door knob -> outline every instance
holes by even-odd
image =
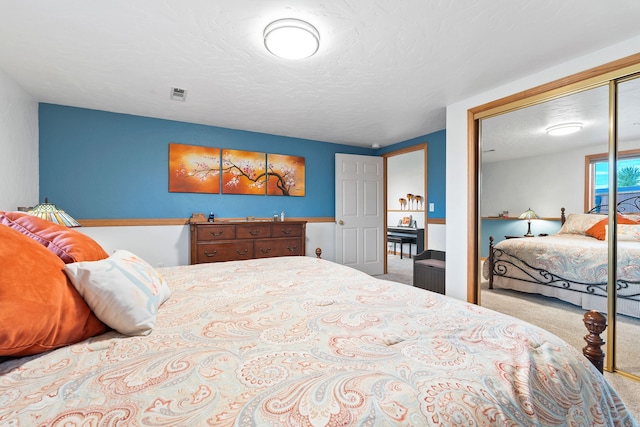
[[[338,223],[340,225],[344,225],[344,222],[341,220],[339,220]]]

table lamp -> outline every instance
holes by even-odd
[[[48,198],[45,198],[45,202],[37,205],[27,212],[30,215],[38,217],[66,227],[79,227],[82,225],[68,214],[62,210],[58,209],[54,204],[48,202]]]
[[[531,231],[531,220],[534,219],[539,219],[539,218],[534,211],[529,208],[523,213],[519,216],[519,219],[526,219],[528,222],[528,230],[526,234],[525,233],[525,237],[532,237],[534,236]]]

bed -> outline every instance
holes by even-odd
[[[76,251],[69,262],[61,264],[68,280],[65,291],[77,290],[92,310],[73,331],[88,329],[92,335],[42,352],[42,348],[57,345],[44,339],[25,350],[24,339],[19,347],[32,355],[16,354],[0,362],[0,425],[21,426],[119,425],[190,426],[358,426],[437,425],[448,426],[541,425],[638,426],[620,399],[595,367],[569,344],[535,326],[481,307],[407,285],[377,279],[356,270],[314,257],[284,257],[154,269],[134,255],[121,250],[107,256]],[[113,304],[130,304],[131,298],[101,307],[92,286],[124,271],[149,279],[141,310],[152,314],[151,318],[124,320],[130,313],[123,309],[112,319]],[[33,239],[0,224],[0,267],[14,266],[23,281],[36,277],[35,267],[21,268],[36,257],[39,266],[53,248],[31,248],[29,256],[22,255]],[[8,308],[3,302],[11,294],[16,300],[29,291],[26,287],[17,292],[0,288],[0,317]],[[116,325],[97,332],[91,316],[97,314]],[[99,290],[108,293],[117,284],[111,282]],[[47,242],[65,246],[49,234]],[[91,286],[78,286],[79,281],[93,282]],[[65,252],[72,253],[67,235]],[[38,322],[34,315],[25,327]],[[127,271],[123,263],[136,267]]]
[[[608,249],[606,215],[588,213],[584,214],[569,214],[558,233],[553,235],[510,239],[503,240],[494,245],[491,236],[488,261],[483,264],[483,277],[489,280],[489,288],[502,288],[554,297],[589,310],[607,311]],[[618,215],[618,230],[617,313],[633,317],[640,318],[640,216],[636,214]]]

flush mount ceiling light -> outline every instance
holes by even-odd
[[[566,135],[577,132],[583,128],[583,124],[579,122],[574,122],[570,123],[565,123],[548,127],[545,132],[549,135],[557,136],[562,135]]]
[[[316,28],[304,21],[290,18],[275,21],[268,25],[264,31],[264,44],[268,51],[274,55],[286,59],[303,59],[311,56],[316,53],[319,47],[319,34]]]

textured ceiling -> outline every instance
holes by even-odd
[[[482,159],[484,163],[527,157],[572,150],[586,146],[598,147],[598,152],[608,152],[609,124],[608,120],[609,110],[609,86],[601,86],[483,120],[481,125]],[[624,150],[623,144],[633,143],[635,149],[640,141],[640,78],[621,83],[618,87],[618,99],[617,134],[620,145]],[[572,122],[582,123],[583,127],[580,131],[569,135],[557,136],[548,136],[546,132],[547,127]]]
[[[597,0],[530,1],[496,0],[334,0],[320,1],[244,0],[224,1],[202,0],[0,0],[3,20],[0,30],[0,68],[39,101],[360,146],[388,145],[445,128],[445,105],[640,34],[640,1],[619,0],[614,3]],[[280,60],[265,51],[261,32],[273,20],[289,17],[307,20],[320,31],[320,49],[313,57],[298,61]],[[188,90],[186,102],[171,101],[169,95],[172,85]]]

